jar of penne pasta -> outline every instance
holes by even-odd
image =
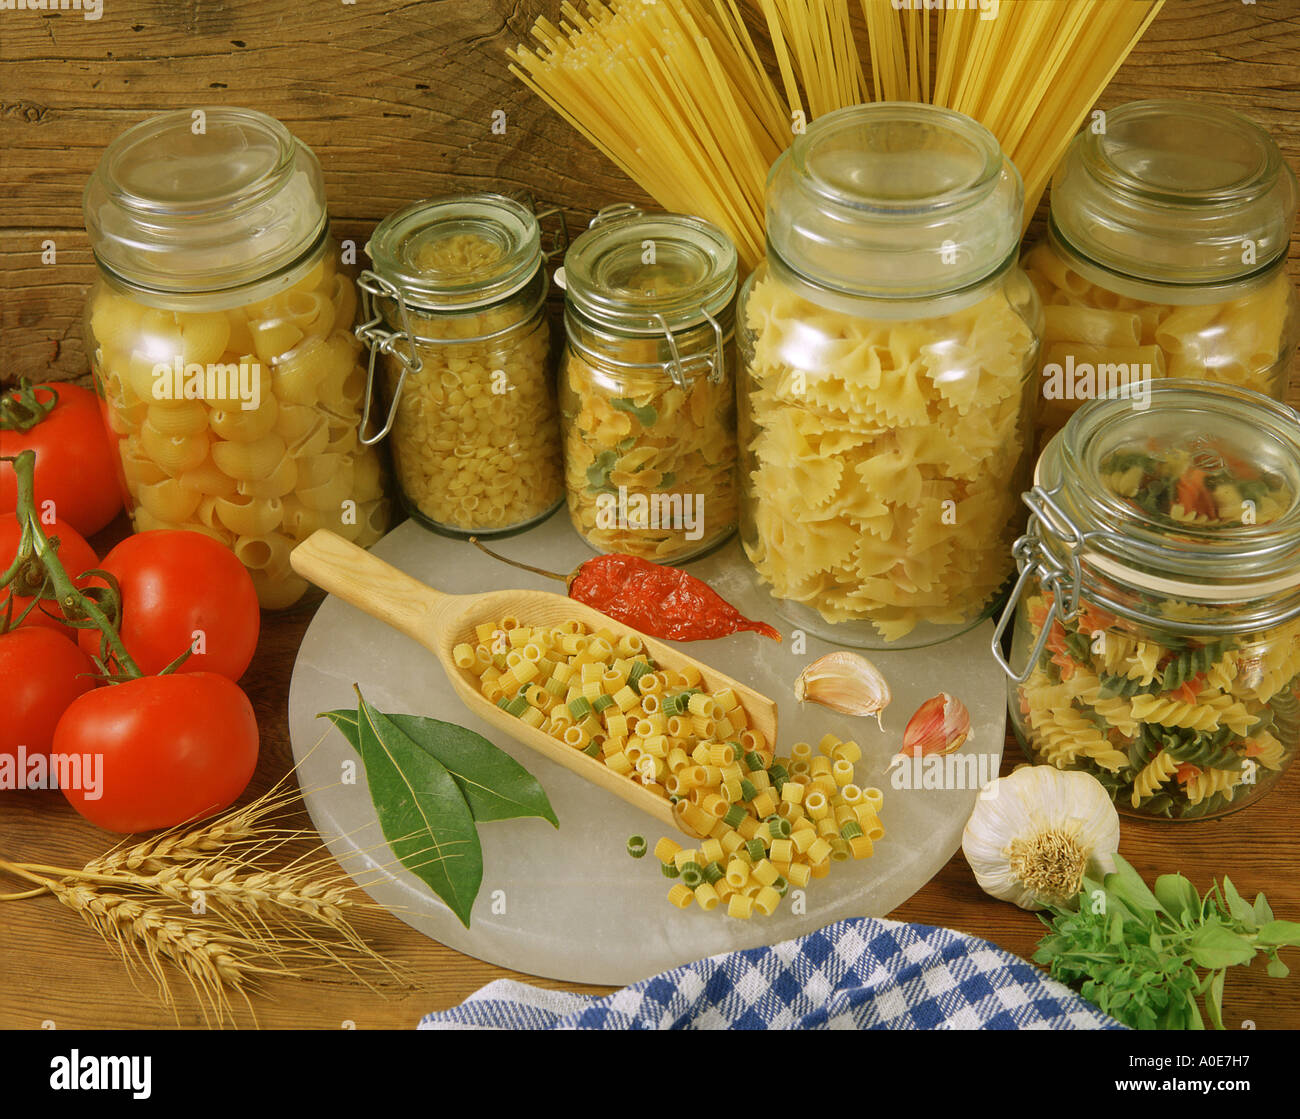
[[[1031,286],[1016,265],[1023,191],[1018,173],[986,129],[959,113],[923,105],[895,103],[847,108],[819,118],[772,167],[767,190],[767,257],[746,283],[739,302],[743,375],[739,394],[743,543],[755,569],[788,621],[839,644],[885,647],[921,646],[950,638],[987,617],[999,589],[1011,574],[1010,546],[1019,529],[1019,495],[1028,479],[1039,308]]]
[[[310,591],[289,566],[289,551],[317,528],[327,528],[365,546],[387,530],[389,509],[379,457],[358,441],[365,373],[353,331],[357,300],[353,279],[340,270],[339,247],[330,239],[321,171],[315,156],[281,124],[259,112],[234,107],[167,113],[129,129],[108,147],[84,194],[84,215],[101,277],[89,294],[86,318],[87,348],[108,429],[120,456],[121,476],[135,530],[186,529],[205,533],[228,545],[250,570],[263,608],[288,608]]]
[[[1252,803],[1274,785],[1300,745],[1300,415],[1250,390],[1171,378],[1149,386],[1149,390],[1081,405],[1042,456],[1035,485],[1024,497],[1034,513],[1014,552],[1022,575],[992,644],[1001,661],[1001,633],[1012,622],[1010,709],[1015,732],[1032,762],[1090,772],[1109,790],[1120,811],[1173,820],[1214,817]]]
[[[569,515],[579,535],[598,551],[625,553],[663,563],[683,561],[711,550],[731,536],[737,521],[736,441],[733,366],[737,255],[726,234],[704,219],[675,214],[646,214],[628,206],[605,209],[570,248],[565,259],[567,345],[559,383]]]
[[[1298,335],[1297,297],[1284,268],[1297,204],[1296,178],[1270,137],[1251,121],[1220,107],[1168,100],[1128,103],[1097,118],[1076,137],[1054,176],[1048,233],[1023,259],[1044,306],[1045,328],[1039,371],[1039,447],[1044,445],[1082,401],[1105,395],[1110,388],[1167,376],[1233,384],[1284,400]]]
[[[554,512],[563,499],[560,439],[546,302],[548,284],[538,215],[523,203],[494,193],[422,200],[384,219],[367,246],[374,267],[360,279],[368,298],[363,334],[370,347],[370,380],[382,383],[388,419],[374,435],[367,425],[366,443],[388,435],[401,497],[409,514],[430,529],[453,535],[495,535],[523,530]]]

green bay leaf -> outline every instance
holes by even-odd
[[[482,853],[473,817],[462,791],[445,766],[397,727],[387,716],[368,705],[358,689],[358,744],[372,798],[384,836],[397,859],[434,891],[468,929],[471,911],[482,880]]]
[[[386,717],[410,739],[444,766],[458,785],[476,821],[483,822],[532,817],[545,819],[558,828],[558,820],[540,783],[511,756],[477,733],[458,725],[426,717],[402,714],[390,714]],[[358,748],[357,711],[337,710],[318,716],[330,719],[354,748]]]

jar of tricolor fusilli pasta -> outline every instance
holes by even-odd
[[[116,443],[135,531],[165,528],[199,531],[226,543],[250,570],[263,608],[287,608],[312,591],[288,566],[291,548],[320,527],[367,546],[386,532],[390,516],[380,458],[357,441],[365,376],[353,330],[357,299],[353,279],[340,270],[339,248],[330,240],[321,169],[312,152],[269,116],[243,108],[166,113],[129,129],[108,147],[84,194],[84,215],[100,274],[87,304],[87,347],[108,430]]]
[[[1033,511],[1027,533],[1014,547],[1022,576],[998,632],[1015,616],[1009,666],[1012,726],[1032,762],[1090,772],[1109,790],[1121,811],[1152,818],[1201,819],[1241,808],[1271,788],[1300,746],[1300,414],[1250,390],[1171,378],[1137,393],[1086,403],[1049,444],[1026,502]]]
[[[565,258],[567,344],[559,380],[568,509],[576,531],[594,548],[669,563],[689,559],[716,547],[733,533],[737,518],[736,440],[733,365],[737,255],[723,231],[703,219],[676,214],[649,214],[620,205],[603,211],[572,245]]]
[[[1246,118],[1217,106],[1162,100],[1130,103],[1095,117],[1074,140],[1053,178],[1048,236],[1028,253],[1023,263],[1044,304],[1045,326],[1039,373],[1041,448],[1081,401],[1104,395],[1109,387],[1149,378],[1191,378],[1233,384],[1284,400],[1300,325],[1296,294],[1284,268],[1297,204],[1296,178],[1267,133]]]
[[[931,106],[894,103],[852,107],[820,117],[773,166],[767,189],[767,256],[740,293],[742,537],[752,564],[790,622],[842,645],[905,647],[942,641],[986,618],[997,592],[1012,572],[1009,550],[1019,528],[1019,500],[1028,476],[1039,308],[1031,286],[1016,265],[1023,192],[1019,175],[989,131],[963,115]]]
[[[431,529],[454,535],[495,535],[522,530],[553,513],[563,499],[560,440],[546,299],[548,285],[539,219],[533,209],[512,198],[488,193],[423,200],[387,217],[377,228],[367,248],[374,266],[360,278],[369,313],[362,332],[371,347],[371,378],[378,369],[388,404],[388,422],[366,442],[388,435],[400,493],[409,515]]]

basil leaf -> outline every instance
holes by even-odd
[[[635,401],[629,398],[615,398],[610,401],[611,406],[616,410],[630,414],[640,423],[643,428],[650,428],[657,422],[658,414],[654,407],[648,404],[643,406],[636,405]]]
[[[470,927],[471,910],[482,881],[482,853],[472,814],[459,787],[442,764],[403,733],[387,716],[368,705],[358,689],[358,744],[372,798],[384,836],[397,859],[426,884],[443,900],[466,928]]]
[[[1106,890],[1128,905],[1135,915],[1140,915],[1142,910],[1164,912],[1163,908],[1137,871],[1122,857],[1117,854],[1113,857],[1118,870],[1105,876],[1104,883]]]
[[[1271,977],[1280,979],[1285,978],[1290,975],[1290,969],[1287,964],[1275,956],[1270,959],[1266,967],[1267,974]]]
[[[1254,959],[1255,947],[1240,935],[1217,923],[1207,923],[1196,930],[1186,941],[1190,957],[1199,967],[1214,969],[1247,963]]]
[[[1177,921],[1186,923],[1190,919],[1199,915],[1200,897],[1191,882],[1182,874],[1165,874],[1156,879],[1154,894],[1169,916]]]
[[[455,780],[477,822],[497,821],[517,818],[539,817],[558,827],[558,821],[543,789],[534,777],[512,757],[478,734],[455,724],[416,715],[393,714],[387,716],[404,734],[443,765]],[[323,713],[358,750],[358,714],[348,709]]]
[[[1222,881],[1222,891],[1232,918],[1240,923],[1249,931],[1253,932],[1257,927],[1254,908],[1243,899],[1226,874]]]
[[[1259,945],[1300,947],[1300,922],[1281,920],[1272,920],[1260,927],[1257,938]]]
[[[1210,981],[1205,1001],[1208,1015],[1212,1026],[1217,1030],[1223,1030],[1222,1002],[1226,972],[1223,968],[1214,972]]]

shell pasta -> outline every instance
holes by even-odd
[[[329,528],[365,546],[386,532],[389,517],[378,456],[356,440],[364,378],[351,328],[356,306],[351,279],[338,272],[328,245],[292,286],[272,297],[224,311],[167,310],[145,306],[101,281],[92,295],[89,314],[95,380],[103,399],[107,426],[117,444],[135,530],[163,528],[198,530],[227,544],[251,570],[263,608],[289,607],[308,591],[308,584],[289,569],[288,554],[314,528]],[[314,511],[310,519],[292,514],[305,508]]]

